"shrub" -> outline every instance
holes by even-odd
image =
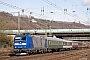
[[[12,41],[12,37],[11,36],[7,36],[7,34],[0,33],[0,46],[1,48],[4,44],[5,45],[9,47],[11,47],[13,42]]]

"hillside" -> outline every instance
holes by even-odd
[[[60,29],[81,29],[85,28],[83,29],[89,28],[89,27],[83,24],[72,22],[68,22],[54,21],[45,20],[41,19],[32,17],[31,18],[25,17],[20,17],[20,29],[23,29],[21,30],[26,29],[26,30],[29,29],[48,29],[50,25],[51,27],[51,28],[55,29],[59,28]],[[14,15],[4,12],[0,12],[0,29],[3,30],[3,29],[8,30],[14,30],[15,28],[15,31],[18,27],[17,26],[18,21],[18,17],[16,16],[12,16]],[[32,21],[37,21],[35,22],[30,22]]]

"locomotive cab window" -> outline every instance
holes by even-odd
[[[21,37],[15,37],[15,40],[21,40]]]
[[[22,40],[26,40],[26,37],[22,37],[21,41]]]
[[[15,37],[15,41],[26,41],[26,37]]]

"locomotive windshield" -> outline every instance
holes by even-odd
[[[15,37],[15,41],[26,41],[26,37]]]

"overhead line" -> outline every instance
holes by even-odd
[[[10,4],[0,1],[0,4],[2,4],[6,6],[12,7],[12,8],[20,10],[22,8],[20,8],[16,6],[14,6]]]
[[[68,1],[72,2],[70,4],[74,3],[72,4],[74,4],[73,7],[75,4],[76,8],[77,8],[81,11],[87,15],[87,12],[85,12],[85,11],[80,9],[78,6],[79,5],[77,5],[71,0]],[[88,18],[87,16],[85,17]]]
[[[47,0],[41,0],[48,4],[64,12],[62,8],[51,2]],[[81,20],[85,20],[75,15],[70,13],[71,12],[66,12],[66,14],[72,16],[72,17],[76,17]]]
[[[75,4],[78,9],[80,9],[80,11],[83,11],[81,12],[87,13],[85,11],[81,10],[73,1],[69,0],[70,2]]]
[[[0,4],[2,4],[9,7],[19,10],[21,10],[23,9],[16,6],[14,6],[10,4],[0,1]],[[29,11],[25,9],[24,9],[26,13],[30,13],[32,11]],[[40,18],[41,14],[37,14],[37,15],[34,16],[39,16]],[[48,18],[50,17],[45,16],[43,16]],[[52,18],[50,18],[50,19],[51,19]]]

